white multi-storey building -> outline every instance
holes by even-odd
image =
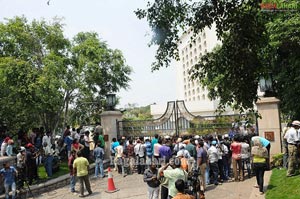
[[[176,94],[178,100],[184,100],[187,108],[192,114],[205,116],[214,115],[218,105],[218,100],[211,101],[208,97],[208,93],[207,89],[200,84],[198,80],[191,80],[189,73],[189,71],[200,59],[204,55],[208,52],[212,51],[217,45],[222,43],[218,39],[216,33],[216,29],[214,25],[210,28],[206,28],[191,40],[193,32],[190,30],[186,33],[182,35],[178,43],[179,56],[180,60],[175,62],[176,72]],[[162,111],[166,105],[156,105],[151,107],[151,113],[155,118],[160,115],[161,115]],[[226,114],[231,114],[233,113],[229,108]]]

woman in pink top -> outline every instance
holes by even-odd
[[[243,171],[242,167],[241,152],[241,148],[240,137],[239,135],[235,135],[233,139],[233,143],[231,144],[230,148],[232,152],[232,162],[234,177],[235,181],[239,181],[237,180],[243,181]],[[239,170],[239,177],[238,174],[238,168]]]

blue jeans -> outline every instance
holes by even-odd
[[[208,164],[206,167],[205,173],[206,185],[210,184],[210,168]]]
[[[98,177],[98,173],[100,169],[100,177],[104,177],[103,162],[103,160],[99,158],[96,158],[95,163],[95,176]]]
[[[53,156],[47,156],[45,159],[44,165],[45,163],[44,167],[45,165],[46,172],[49,178],[50,177],[52,176],[52,168],[53,160]]]
[[[76,177],[77,176],[74,175],[70,176],[70,186],[71,192],[75,192],[76,178]]]
[[[15,199],[16,191],[16,183],[14,182],[11,184],[4,184],[5,192],[5,199],[9,199],[9,189],[11,186],[12,194],[12,199]]]

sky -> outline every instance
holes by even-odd
[[[92,31],[97,32],[102,41],[106,41],[110,48],[119,49],[122,51],[128,65],[132,67],[133,71],[130,77],[133,80],[129,83],[131,87],[127,90],[122,89],[117,95],[120,99],[119,107],[124,108],[128,103],[140,106],[146,106],[153,103],[160,104],[165,104],[169,101],[176,100],[175,67],[163,68],[158,71],[151,72],[151,64],[155,58],[155,46],[149,47],[148,44],[150,42],[152,33],[148,25],[146,20],[139,20],[133,12],[138,8],[145,8],[147,3],[145,0],[50,0],[49,5],[47,4],[48,0],[0,0],[0,21],[4,22],[6,18],[10,18],[23,15],[29,20],[36,19],[44,19],[49,22],[55,17],[63,18],[63,23],[66,25],[64,29],[66,37],[71,38],[79,32],[86,31]]]

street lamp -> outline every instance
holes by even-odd
[[[268,76],[266,77],[261,76],[259,80],[260,91],[263,92],[265,92],[264,97],[270,97],[274,95],[273,82],[272,76],[271,73],[268,73]]]
[[[107,110],[114,110],[114,108],[116,104],[116,95],[111,93],[106,95],[106,100]]]

